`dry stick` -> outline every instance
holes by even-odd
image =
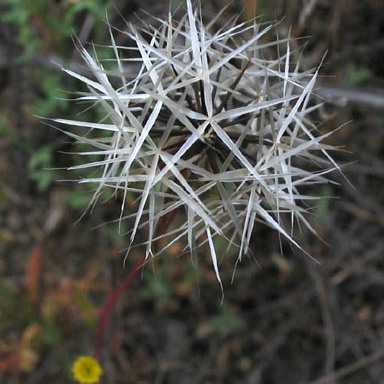
[[[326,375],[331,375],[334,370],[335,358],[335,350],[336,338],[333,321],[331,310],[329,302],[329,294],[326,288],[326,286],[318,271],[312,266],[309,266],[310,274],[315,284],[315,288],[320,304],[321,313],[326,339],[326,348],[325,371]],[[333,383],[335,379],[329,379]]]
[[[350,103],[363,104],[369,107],[374,108],[384,108],[384,93],[382,89],[375,90],[377,91],[354,88],[347,89],[347,88],[327,86],[320,86],[317,90],[318,93],[328,98],[343,99]]]
[[[99,320],[96,331],[96,337],[94,353],[95,356],[98,360],[100,357],[101,348],[103,344],[105,332],[106,327],[107,327],[111,312],[115,304],[119,300],[126,290],[133,282],[136,275],[143,265],[145,261],[145,256],[143,256],[136,264],[134,268],[130,272],[125,280],[120,285],[117,289],[110,291],[104,305],[104,307],[100,315]]]
[[[240,81],[246,70],[249,66],[250,64],[250,60],[248,60],[240,71],[237,77],[231,85],[230,87],[231,91],[228,91],[221,103],[217,108],[215,111],[215,115],[221,112],[222,110],[226,105],[233,92]]]
[[[213,87],[212,96],[212,100],[215,100],[217,91],[217,85],[219,82],[222,70],[222,68],[221,66],[218,70],[217,75],[216,73],[215,83],[216,83]]]
[[[300,15],[299,22],[299,27],[301,31],[304,29],[306,21],[310,17],[313,12],[317,2],[319,1],[317,0],[309,0],[305,7],[303,9]]]
[[[207,105],[206,107],[204,92],[205,94],[203,82],[200,79],[199,83],[200,91],[200,102],[202,106],[202,111],[200,111],[206,115],[208,114],[207,111]]]
[[[313,381],[309,384],[326,384],[333,380],[335,381],[340,379],[368,366],[374,364],[380,360],[384,358],[384,349],[382,349],[377,352],[361,359],[345,367],[338,370],[333,373]]]

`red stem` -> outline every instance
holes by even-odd
[[[98,359],[100,358],[100,354],[101,348],[103,344],[105,332],[112,310],[117,301],[121,298],[125,291],[132,283],[136,275],[145,261],[145,257],[142,257],[136,264],[134,268],[130,272],[127,277],[116,289],[112,289],[109,293],[106,300],[102,311],[100,315],[97,327],[96,336],[94,355]]]

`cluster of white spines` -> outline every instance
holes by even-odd
[[[125,32],[135,41],[136,47],[117,46],[111,32],[111,41],[118,69],[112,79],[97,60],[82,47],[82,54],[93,75],[93,79],[65,70],[88,86],[89,93],[78,98],[99,103],[105,110],[105,120],[98,123],[56,119],[58,123],[94,130],[102,130],[111,133],[102,137],[70,135],[80,142],[90,144],[94,149],[81,154],[102,156],[102,160],[73,167],[71,169],[100,168],[100,175],[95,178],[84,178],[81,183],[98,183],[91,204],[95,203],[104,189],[108,187],[123,191],[121,220],[134,217],[131,235],[132,242],[139,227],[146,227],[148,237],[146,243],[147,255],[153,255],[153,244],[157,239],[168,238],[167,247],[184,237],[190,252],[194,254],[197,247],[208,243],[215,272],[220,282],[216,252],[213,239],[217,235],[225,237],[231,245],[239,248],[239,259],[247,253],[255,222],[263,222],[300,247],[281,223],[282,214],[290,214],[292,229],[296,221],[313,230],[304,215],[303,201],[315,198],[299,193],[300,186],[326,182],[325,174],[337,167],[327,151],[334,148],[321,143],[327,135],[315,136],[315,127],[307,117],[318,106],[309,104],[317,73],[299,72],[299,65],[292,66],[289,38],[262,43],[261,39],[273,26],[260,29],[256,23],[252,26],[232,23],[214,32],[215,19],[205,27],[192,7],[191,1],[187,0],[187,13],[179,22],[170,17],[165,21],[160,20],[160,28],[137,31],[130,25],[130,32]],[[183,207],[186,215],[185,223],[178,228],[158,228],[163,219]],[[125,71],[126,61],[121,58],[121,52],[128,49],[137,53],[140,70],[133,76]],[[135,213],[126,214],[125,197],[128,192],[138,193],[138,206]],[[266,51],[284,45],[284,55],[267,61],[263,56]],[[305,162],[311,164],[309,170],[303,169]]]

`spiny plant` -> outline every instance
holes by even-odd
[[[314,233],[305,215],[307,210],[306,201],[316,198],[301,191],[304,187],[328,182],[326,174],[338,167],[328,152],[336,148],[322,142],[330,133],[318,136],[316,126],[308,116],[320,106],[310,101],[319,70],[301,72],[299,63],[292,63],[291,38],[264,41],[264,37],[273,30],[274,24],[264,25],[229,22],[222,27],[216,27],[220,14],[205,26],[200,12],[194,9],[190,0],[186,0],[186,14],[178,21],[171,15],[165,20],[155,18],[158,28],[149,25],[137,30],[132,24],[123,33],[134,42],[132,46],[118,46],[111,31],[110,36],[116,70],[106,71],[95,54],[91,55],[83,46],[78,47],[93,77],[63,69],[85,84],[88,90],[75,99],[98,104],[105,112],[104,120],[96,122],[55,119],[56,123],[86,130],[83,136],[66,131],[73,138],[94,148],[79,153],[84,156],[101,156],[101,160],[87,162],[69,169],[96,169],[97,177],[85,177],[80,183],[97,183],[89,208],[93,206],[107,187],[122,195],[120,221],[131,220],[130,243],[134,242],[138,229],[146,228],[147,237],[145,242],[147,258],[159,254],[181,238],[186,240],[186,250],[196,257],[197,248],[207,244],[217,278],[221,285],[215,246],[215,237],[225,237],[229,246],[238,248],[238,261],[249,252],[252,233],[257,222],[266,224],[301,249],[293,235],[293,226],[302,224]],[[185,222],[177,228],[169,226],[175,213],[185,210]],[[137,208],[133,213],[126,206],[127,193],[137,194]],[[131,67],[132,61],[139,63],[139,69],[133,73]],[[270,59],[271,49],[284,54]],[[160,249],[157,242],[168,238],[166,245]],[[288,227],[282,223],[284,215],[290,217]],[[98,137],[90,131],[102,131]],[[131,58],[124,58],[129,51]]]

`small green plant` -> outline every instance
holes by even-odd
[[[95,22],[102,22],[105,17],[105,12],[113,5],[113,1],[109,0],[67,0],[60,2],[52,2],[44,0],[25,1],[23,0],[3,0],[6,7],[5,11],[1,17],[2,21],[7,22],[17,27],[16,39],[19,44],[24,47],[25,54],[24,58],[28,58],[39,50],[43,49],[47,49],[47,45],[60,43],[56,49],[60,50],[64,39],[70,38],[74,32],[79,33],[79,27],[76,22],[76,18],[80,13],[85,12],[92,16]]]
[[[26,1],[22,0],[5,0],[0,20],[11,27],[14,41],[20,48],[19,56],[13,58],[15,65],[29,66],[29,82],[30,101],[26,106],[29,114],[48,117],[55,113],[62,113],[69,117],[74,115],[79,111],[68,108],[67,94],[62,90],[75,87],[76,80],[68,81],[59,70],[50,68],[58,56],[67,57],[71,56],[73,49],[71,39],[74,33],[79,33],[82,25],[84,16],[92,19],[95,25],[104,22],[106,12],[110,9],[114,2],[109,0],[93,0],[87,1],[65,0],[60,2],[41,0]],[[46,169],[55,167],[52,147],[45,145],[36,151],[1,120],[0,125],[0,132],[10,138],[13,143],[30,155],[28,170],[30,179],[37,183],[37,189],[41,192],[46,192],[58,174]],[[91,32],[92,36],[100,40],[104,30],[95,27]],[[97,108],[87,114],[98,120]]]
[[[36,182],[37,187],[39,191],[43,192],[47,190],[51,184],[53,180],[54,175],[52,171],[49,171],[49,169],[53,168],[53,150],[51,146],[44,146],[33,153],[30,158],[28,163],[28,167],[29,175],[30,179]]]
[[[171,297],[172,293],[172,283],[168,279],[167,273],[170,267],[169,262],[161,265],[157,267],[155,273],[145,273],[145,288],[141,289],[141,294],[145,297],[149,297],[153,299],[157,307],[162,307],[167,304]]]
[[[219,313],[210,319],[209,324],[209,328],[212,333],[227,333],[237,328],[242,325],[241,319],[233,310],[228,304],[224,303],[221,307]]]
[[[368,68],[364,66],[356,66],[356,65],[352,63],[347,65],[345,75],[345,80],[347,84],[351,86],[355,86],[360,85],[371,78],[373,74],[371,70]]]
[[[24,300],[20,296],[15,290],[9,287],[0,279],[0,305],[2,309],[0,313],[0,333],[8,333],[17,328],[22,328],[26,326],[31,319],[33,319],[33,314],[32,307]]]

